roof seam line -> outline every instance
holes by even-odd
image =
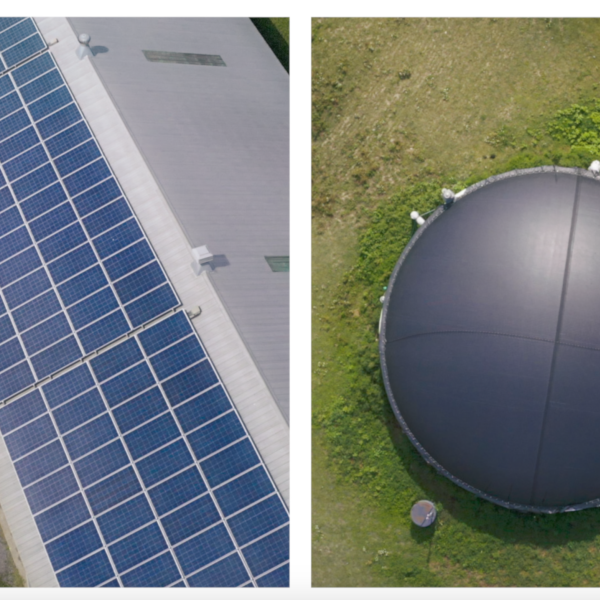
[[[580,178],[579,174],[576,179],[576,184],[568,246],[567,250],[559,310],[553,351],[552,356],[545,404],[539,441],[538,449],[534,471],[533,485],[531,490],[530,503],[534,504],[534,499],[538,489],[539,479],[539,469],[548,417],[550,400],[552,395],[555,368],[556,364],[557,352],[560,345],[559,341],[562,327],[566,297],[567,293],[574,239],[576,227],[579,202]]]

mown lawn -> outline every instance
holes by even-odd
[[[317,586],[595,586],[600,585],[600,510],[539,517],[515,513],[474,497],[438,475],[425,464],[397,426],[381,382],[377,342],[379,300],[395,262],[412,233],[409,211],[435,207],[442,186],[458,189],[498,171],[543,164],[588,166],[592,158],[600,158],[600,108],[593,100],[600,92],[600,21],[571,19],[314,19],[313,26],[313,583]],[[435,529],[423,531],[410,525],[409,511],[413,502],[424,497],[435,501],[440,513]],[[576,103],[584,106],[557,118],[558,112]]]

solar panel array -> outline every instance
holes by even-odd
[[[28,18],[11,17],[9,18],[0,18],[0,74],[22,62],[46,48],[46,44],[37,29],[32,19]]]
[[[0,57],[7,68],[18,59],[12,48],[29,48],[31,59],[0,77],[0,400],[10,399],[0,409],[0,429],[60,586],[289,586],[289,515],[218,376],[51,55],[34,49],[31,19],[0,19]]]

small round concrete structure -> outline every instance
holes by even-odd
[[[415,234],[401,256],[390,279],[382,313],[380,347],[383,376],[390,403],[402,428],[426,461],[458,485],[486,499],[512,509],[548,513],[600,506],[600,479],[596,474],[600,458],[600,180],[591,172],[575,168],[544,167],[506,173],[471,186],[450,206],[438,208]]]
[[[434,523],[437,513],[435,506],[431,501],[425,500],[421,500],[414,504],[411,510],[411,519],[414,524],[420,527],[427,527]]]

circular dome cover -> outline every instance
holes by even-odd
[[[495,503],[520,510],[554,512],[600,505],[600,182],[588,171],[553,167],[508,172],[474,185],[448,209],[437,208],[404,250],[390,279],[383,310],[380,349],[384,380],[391,405],[402,427],[426,461],[457,484]]]

